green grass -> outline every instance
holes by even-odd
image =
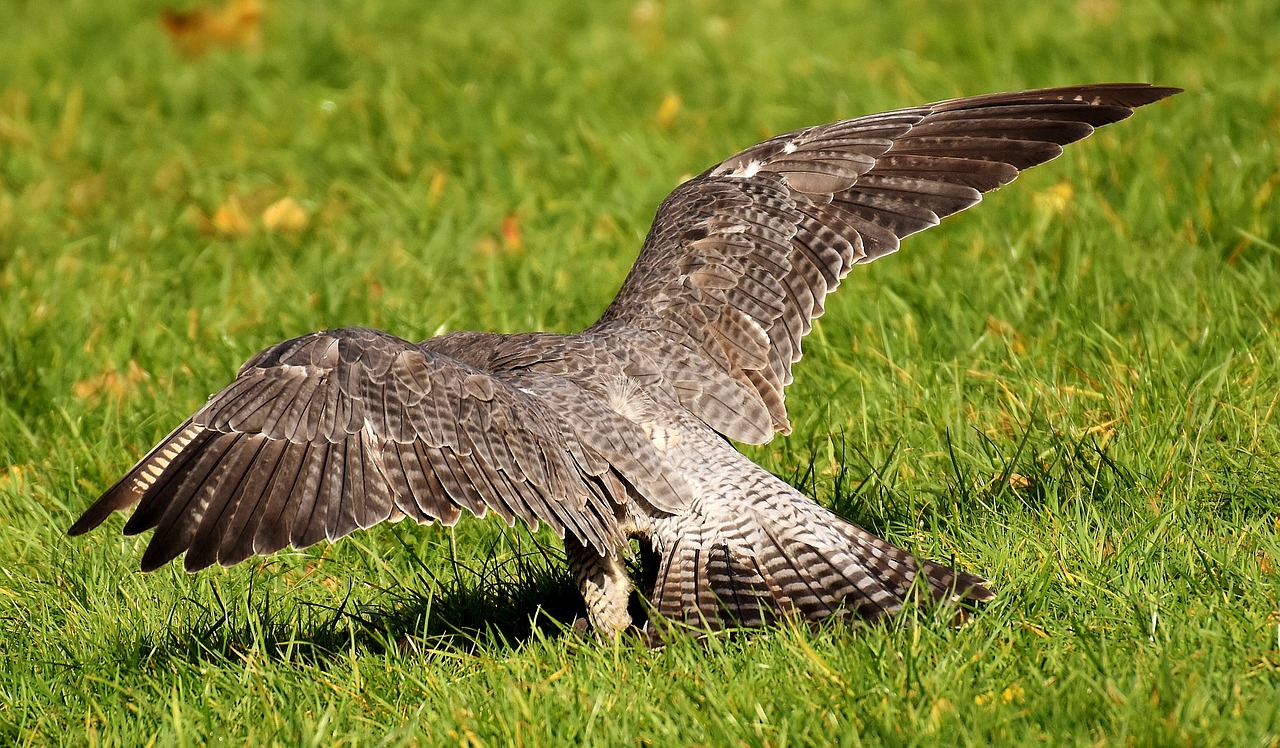
[[[1277,745],[1280,739],[1280,197],[1280,6],[1271,0],[1018,2],[648,3],[271,2],[261,50],[183,59],[157,23],[163,3],[9,3],[0,27],[0,744],[458,744]],[[552,539],[467,520],[456,529],[383,526],[336,544],[189,577],[176,568],[137,574],[142,541],[120,537],[120,520],[73,542],[62,532],[93,498],[262,346],[321,327],[368,323],[412,339],[449,329],[574,331],[593,321],[623,278],[658,202],[680,179],[761,138],[793,127],[959,95],[1100,80],[1148,80],[1189,90],[1106,131],[846,281],[808,344],[788,398],[796,434],[749,453],[850,518],[914,550],[990,577],[1001,596],[960,630],[917,610],[894,626],[791,628],[648,651],[632,640],[605,646],[564,631],[577,608]],[[255,225],[245,237],[207,236],[198,226],[233,194]],[[260,211],[290,195],[312,216],[297,236],[264,230]],[[522,227],[519,248],[501,239],[508,215]],[[656,114],[671,93],[682,103],[669,122]]]

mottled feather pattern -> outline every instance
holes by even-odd
[[[992,598],[985,579],[918,558],[833,514],[737,453],[728,439],[759,444],[790,430],[784,399],[801,343],[850,269],[897,251],[903,238],[940,223],[1098,128],[1177,91],[1143,84],[1101,84],[956,99],[796,130],[752,146],[677,187],[660,207],[634,267],[599,322],[580,334],[455,332],[415,344],[365,327],[323,331],[271,346],[246,362],[235,379],[150,451],[70,528],[73,536],[90,530],[116,511],[135,507],[124,532],[154,531],[141,562],[146,571],[182,556],[189,571],[337,538],[384,521],[454,524],[465,513],[549,527],[565,540],[566,556],[598,632],[613,633],[632,623],[627,604],[631,586],[623,560],[629,537],[641,538],[649,603],[659,617],[704,629],[763,625],[788,615],[816,621],[836,614],[874,620],[898,611],[913,598],[976,602]]]

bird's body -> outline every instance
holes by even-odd
[[[933,225],[1099,127],[1176,91],[1139,84],[1106,84],[959,99],[796,131],[756,145],[682,185],[664,202],[639,258],[615,300],[596,324],[578,335],[456,332],[416,344],[360,327],[316,333],[268,348],[245,364],[236,380],[187,420],[100,498],[70,530],[75,535],[94,528],[113,511],[138,505],[124,531],[156,530],[141,563],[152,570],[184,553],[188,571],[329,540],[385,520],[455,523],[464,511],[550,527],[565,539],[566,555],[597,631],[616,632],[632,623],[626,606],[632,587],[622,560],[633,537],[651,562],[651,608],[666,619],[701,626],[759,625],[788,614],[816,620],[844,611],[870,620],[897,610],[916,592],[937,599],[988,600],[984,579],[921,560],[836,516],[738,453],[728,439],[760,444],[789,429],[783,396],[802,338],[850,267],[896,251],[900,238]]]

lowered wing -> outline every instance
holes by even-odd
[[[268,348],[246,363],[235,380],[161,442],[86,511],[68,532],[75,536],[96,527],[113,512],[137,505],[124,530],[128,535],[155,529],[142,561],[143,570],[155,569],[185,552],[184,567],[191,572],[216,562],[228,565],[289,546],[301,548],[385,521],[409,517],[421,523],[455,524],[464,509],[480,517],[491,509],[508,522],[546,523],[562,537],[567,531],[605,555],[622,543],[615,510],[627,500],[628,486],[653,481],[634,456],[649,444],[639,429],[584,397],[581,408],[601,407],[599,414],[557,408],[573,392],[570,384],[478,369],[449,356],[378,331],[354,328],[315,333]],[[536,387],[550,387],[552,399],[541,398]]]

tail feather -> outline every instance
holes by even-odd
[[[767,580],[756,559],[733,552],[727,543],[702,545],[679,539],[664,550],[651,600],[654,611],[668,621],[699,627],[715,629],[739,626],[751,627],[765,625],[776,619],[773,588]]]
[[[908,601],[918,598],[940,602],[986,602],[994,597],[983,578],[918,558],[821,508],[806,498],[796,496],[788,508],[794,511],[765,514],[750,508],[738,515],[731,526],[713,523],[704,515],[698,523],[692,515],[656,531],[653,544],[661,560],[651,599],[654,610],[667,621],[708,629],[760,626],[787,615],[816,622],[833,615],[850,615],[871,621],[899,612]]]
[[[989,582],[980,576],[956,570],[933,561],[924,561],[851,523],[836,517],[832,527],[847,539],[867,569],[900,597],[907,595],[920,577],[920,568],[924,573],[921,582],[925,583],[934,600],[985,602],[994,599],[994,593],[987,588]]]

